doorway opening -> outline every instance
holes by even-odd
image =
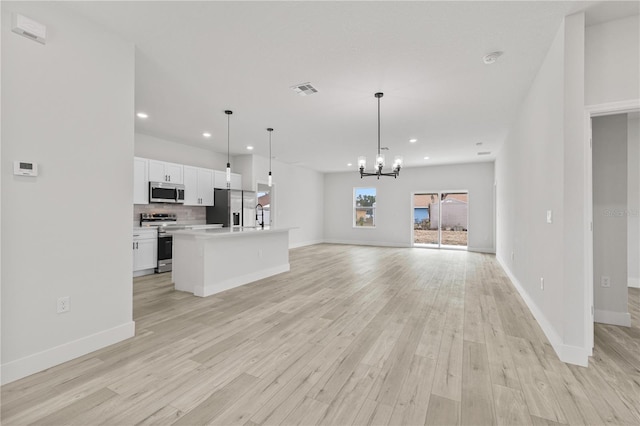
[[[453,191],[449,192],[422,192],[413,194],[412,207],[413,245],[417,247],[460,249],[466,249],[468,245],[468,191]]]
[[[608,334],[602,331],[621,330],[638,326],[638,310],[636,301],[639,270],[640,224],[640,195],[638,162],[640,146],[639,123],[640,99],[590,106],[585,109],[585,130],[586,142],[584,146],[586,177],[584,209],[586,221],[584,255],[586,293],[584,314],[585,320],[585,345],[589,355],[593,355],[595,322],[599,323],[600,340]]]

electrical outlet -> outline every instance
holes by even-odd
[[[66,297],[62,297],[58,298],[57,303],[57,313],[61,313],[68,312],[70,309],[70,301],[69,296],[64,296]]]
[[[544,290],[544,279],[542,276],[540,279],[540,289],[543,290]]]
[[[610,277],[606,276],[602,276],[601,279],[601,286],[607,288],[608,288],[611,286]]]
[[[546,221],[549,225],[550,224],[553,222],[552,217],[552,210],[547,210],[546,215]]]

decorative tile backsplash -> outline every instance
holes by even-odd
[[[180,204],[158,203],[154,203],[145,205],[134,204],[134,215],[133,220],[134,226],[140,226],[140,213],[175,213],[179,224],[191,225],[194,224],[206,224],[206,207],[194,206],[185,206]]]

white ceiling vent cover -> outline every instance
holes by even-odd
[[[46,39],[46,26],[43,25],[31,19],[16,13],[12,13],[12,31],[18,34],[45,45]]]
[[[478,152],[477,155],[481,156],[485,155],[489,155],[492,153],[489,151],[480,151],[482,152]]]
[[[310,84],[312,83],[307,82],[305,83],[301,83],[290,87],[293,90],[301,96],[304,96],[311,95],[318,92],[319,91]]]

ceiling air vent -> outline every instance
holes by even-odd
[[[482,151],[480,152],[479,152],[476,154],[480,156],[485,155],[489,155],[492,153],[489,151]]]
[[[312,83],[307,82],[303,83],[292,86],[291,89],[292,89],[301,96],[304,96],[311,95],[318,92],[319,91],[310,84]]]

